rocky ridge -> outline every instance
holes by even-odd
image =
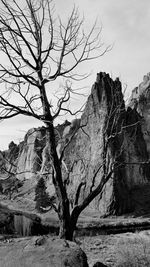
[[[130,103],[126,109],[123,98],[121,84],[119,79],[113,80],[105,73],[98,73],[96,81],[93,86],[84,111],[80,121],[80,128],[77,122],[78,131],[74,122],[73,125],[66,121],[63,125],[59,125],[56,129],[60,139],[67,133],[67,139],[73,134],[73,128],[76,132],[70,143],[66,149],[63,168],[64,176],[71,204],[73,205],[73,198],[80,187],[80,192],[78,202],[82,201],[99,182],[104,172],[110,170],[113,163],[117,164],[111,178],[107,183],[102,193],[91,203],[90,208],[99,210],[100,215],[117,214],[134,211],[136,200],[135,188],[141,188],[149,185],[149,161],[150,145],[148,136],[144,133],[149,131],[150,121],[148,116],[150,108],[149,90],[150,81],[148,75],[139,87],[136,100],[134,90],[130,99]],[[48,191],[50,195],[54,195],[54,188],[52,182],[51,176],[48,172],[50,165],[50,161],[46,152],[45,127],[36,129],[32,129],[28,131],[23,142],[17,147],[14,155],[12,173],[17,172],[16,179],[23,181],[29,179],[37,180],[43,174],[48,186]],[[10,161],[11,149],[9,146],[9,150],[1,153],[2,157],[8,160],[1,160],[1,166],[5,165],[5,168],[10,170],[10,166],[5,163]],[[94,180],[92,179],[100,164],[102,165]],[[104,140],[109,140],[104,154]],[[2,193],[5,182],[1,181]],[[6,175],[8,179],[12,179],[12,175]],[[115,124],[111,123],[116,120]]]

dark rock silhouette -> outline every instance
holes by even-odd
[[[108,267],[106,265],[100,262],[96,262],[93,266],[94,267]]]

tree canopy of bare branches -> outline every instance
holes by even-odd
[[[55,8],[52,0],[24,0],[20,2],[19,0],[0,0],[0,54],[1,58],[0,69],[0,120],[9,119],[21,114],[26,116],[33,117],[44,123],[47,133],[47,142],[53,170],[53,180],[59,204],[58,211],[58,215],[60,223],[60,237],[64,238],[71,239],[75,228],[76,222],[80,213],[89,203],[101,189],[110,175],[104,179],[95,192],[90,195],[88,201],[84,202],[81,209],[77,208],[70,216],[69,203],[65,186],[63,182],[61,166],[63,160],[57,154],[54,129],[54,121],[58,116],[68,113],[72,115],[78,113],[82,108],[75,111],[70,110],[69,104],[72,94],[77,93],[72,88],[72,81],[79,81],[86,78],[89,74],[79,71],[79,66],[85,62],[93,60],[104,55],[111,47],[105,47],[101,40],[101,34],[102,28],[97,26],[96,21],[92,26],[90,30],[84,31],[84,17],[80,17],[78,9],[74,6],[68,18],[64,23],[60,17],[55,16]],[[61,91],[58,87],[58,93],[57,98],[54,92],[54,82],[62,78],[64,83]],[[53,100],[55,97],[55,107]]]
[[[46,122],[43,112],[43,106],[51,111],[53,121],[63,111],[71,113],[71,109],[66,109],[64,106],[69,100],[73,92],[69,80],[80,80],[87,77],[88,73],[77,72],[77,67],[85,61],[94,59],[103,55],[111,47],[105,47],[101,40],[101,32],[102,28],[97,28],[95,22],[87,34],[84,30],[84,18],[80,18],[78,9],[74,7],[67,21],[64,24],[60,17],[55,18],[53,2],[50,0],[42,0],[38,1],[28,0],[23,0],[24,9],[20,5],[19,1],[15,0],[11,1],[1,0],[0,25],[0,50],[2,60],[0,66],[0,82],[4,84],[5,90],[1,94],[0,101],[1,105],[0,110],[1,111],[0,118],[10,118],[21,114],[34,117],[44,122]],[[63,92],[59,92],[59,96],[55,108],[53,106],[53,101],[52,97],[53,91],[53,82],[59,78],[64,78]],[[11,101],[11,95],[15,100],[19,98],[19,104],[15,105],[14,101]]]

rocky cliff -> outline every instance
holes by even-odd
[[[149,176],[149,165],[142,162],[148,162],[148,155],[146,146],[141,129],[141,117],[136,111],[129,108],[126,110],[121,89],[121,84],[119,80],[112,81],[108,74],[102,73],[97,75],[97,79],[92,88],[91,94],[88,99],[84,112],[81,118],[81,129],[79,129],[74,139],[68,148],[67,147],[66,159],[67,164],[71,170],[71,174],[68,183],[68,187],[69,195],[73,197],[75,193],[83,181],[85,182],[81,189],[79,202],[83,200],[99,182],[104,172],[108,172],[112,164],[116,166],[111,178],[107,183],[103,191],[103,194],[98,196],[91,204],[91,207],[99,210],[101,215],[113,213],[120,214],[134,209],[132,201],[131,191],[135,186],[142,185],[148,182]],[[93,181],[93,178],[96,170],[102,163],[102,167]],[[104,134],[107,130],[107,134],[104,141]],[[107,142],[107,146],[104,148],[104,142]],[[105,158],[103,157],[106,152]]]
[[[145,134],[145,127],[149,127],[150,123],[148,116],[148,112],[150,103],[148,91],[148,80],[144,78],[144,88],[140,85],[140,92],[135,102],[133,91],[129,107],[126,109],[123,98],[121,84],[117,78],[114,82],[106,73],[99,73],[93,86],[84,111],[80,120],[74,120],[71,124],[67,122],[56,127],[56,136],[58,140],[66,140],[72,136],[71,141],[65,150],[64,161],[62,166],[64,175],[64,181],[66,184],[71,204],[74,205],[74,198],[80,202],[93,190],[102,178],[103,174],[108,172],[114,167],[112,174],[103,191],[90,205],[91,208],[99,210],[100,215],[113,214],[120,214],[134,210],[134,203],[132,193],[136,187],[143,186],[149,184],[149,159],[150,147],[148,139]],[[15,171],[19,180],[36,179],[41,175],[45,177],[48,187],[49,194],[54,194],[54,190],[50,173],[50,158],[46,151],[45,127],[36,129],[32,129],[28,131],[23,142],[16,148],[14,166],[13,172]],[[5,161],[9,162],[10,156],[13,155],[9,146],[8,152],[2,152],[2,159],[5,155]],[[143,101],[147,101],[146,104],[141,104],[141,99],[140,95],[144,96]],[[8,169],[7,163],[4,167]]]
[[[128,105],[133,109],[137,111],[140,114],[141,118],[142,131],[144,139],[146,143],[147,149],[150,158],[150,73],[149,73],[143,77],[143,79],[142,83],[139,84],[139,86],[133,89]]]

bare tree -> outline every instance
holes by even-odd
[[[62,171],[61,167],[63,158],[58,156],[56,146],[54,128],[54,122],[57,117],[66,113],[75,114],[69,107],[69,102],[73,92],[70,80],[80,80],[84,79],[89,75],[86,73],[79,73],[77,67],[82,63],[100,57],[110,49],[110,47],[104,47],[101,41],[101,29],[94,23],[90,31],[86,33],[83,28],[84,18],[80,18],[78,9],[74,7],[66,23],[63,23],[60,17],[55,18],[54,9],[52,0],[26,0],[22,1],[24,6],[20,6],[20,2],[16,0],[0,0],[0,51],[1,55],[0,74],[1,91],[0,96],[0,119],[5,120],[19,115],[23,115],[35,118],[44,123],[46,130],[46,137],[53,170],[53,180],[59,204],[58,211],[58,215],[60,223],[60,238],[72,239],[73,233],[78,217],[81,212],[93,199],[101,190],[111,175],[111,172],[102,179],[99,185],[81,205],[74,208],[70,215],[69,202],[65,186],[63,182]],[[54,81],[59,80],[59,78],[63,78],[65,82],[63,88],[63,92],[59,91],[57,101],[54,101],[55,96],[53,91]]]

